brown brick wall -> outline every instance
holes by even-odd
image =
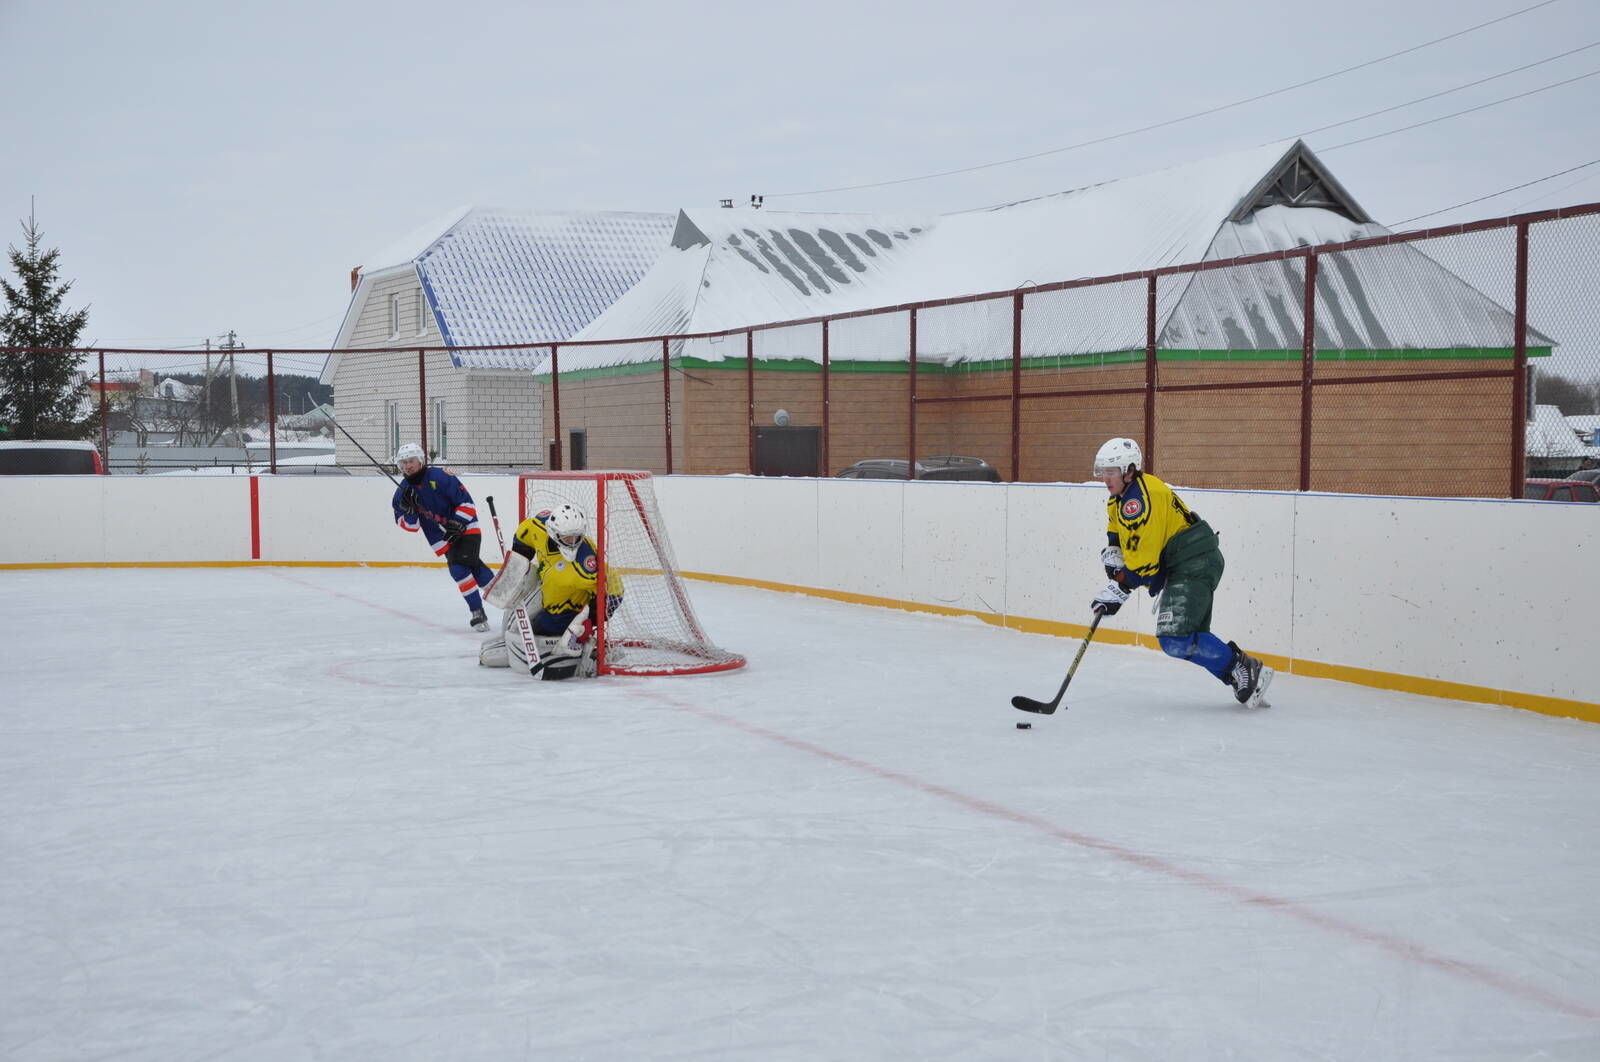
[[[1506,486],[1511,427],[1509,378],[1320,386],[1314,393],[1312,489],[1417,495],[1501,495]],[[1302,367],[1298,361],[1162,362],[1160,369],[1152,469],[1166,479],[1190,486],[1241,489],[1298,489]],[[1021,408],[1020,480],[1080,482],[1091,478],[1093,454],[1106,438],[1127,434],[1145,443],[1143,390],[1127,393],[1024,398]],[[563,429],[589,426],[590,466],[663,469],[659,373],[564,381],[561,386]],[[746,373],[742,368],[674,371],[674,471],[703,475],[748,471],[748,398]],[[907,373],[835,372],[829,382],[828,475],[862,459],[907,456]],[[950,453],[982,457],[1011,479],[1011,402],[994,400],[918,403],[917,455]],[[822,425],[821,372],[755,371],[755,424],[770,424],[778,407],[789,411],[791,425]],[[1059,390],[1143,388],[1143,364],[1024,371],[1023,395]],[[1502,361],[1318,362],[1318,375],[1349,377],[1504,369]],[[1009,393],[1010,372],[918,374],[918,398]],[[1175,392],[1178,385],[1246,382],[1285,386]]]

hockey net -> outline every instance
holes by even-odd
[[[621,604],[609,619],[596,607],[598,646],[596,661],[599,674],[672,675],[726,671],[744,666],[746,658],[718,647],[707,637],[692,606],[656,502],[650,472],[586,471],[529,473],[520,476],[520,521],[567,501],[578,506],[588,517],[588,534],[596,545],[599,563],[596,587],[606,587],[611,575],[620,576],[624,587]]]

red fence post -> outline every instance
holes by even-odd
[[[1146,379],[1144,421],[1144,460],[1146,469],[1155,470],[1154,454],[1156,449],[1156,401],[1157,379],[1156,327],[1157,311],[1157,276],[1151,275],[1147,280],[1146,305]]]
[[[822,329],[821,344],[822,374],[821,386],[822,390],[821,399],[822,411],[821,464],[820,475],[828,477],[831,466],[829,452],[830,424],[830,340],[829,319],[824,319],[821,325]]]
[[[670,404],[670,339],[663,336],[662,343],[663,373],[663,404],[666,453],[665,472],[669,475],[673,473],[672,449],[672,426]]]
[[[420,409],[419,426],[419,442],[427,459],[425,463],[432,464],[427,441],[427,409],[425,359],[425,351],[419,348],[417,352],[418,358],[419,386],[419,405]]]
[[[269,472],[277,473],[276,456],[276,391],[273,352],[268,349],[266,357],[267,393],[269,444]]]
[[[564,466],[563,440],[561,426],[558,352],[559,344],[551,344],[551,387],[554,427],[554,448],[552,452],[553,471],[561,471]]]
[[[1012,346],[1011,419],[1011,461],[1010,478],[1012,482],[1020,482],[1020,450],[1021,442],[1020,423],[1022,344],[1023,293],[1019,291],[1013,295],[1012,325],[1013,329]]]
[[[110,468],[108,415],[108,405],[106,393],[105,364],[105,356],[102,350],[98,355],[98,367],[100,398],[99,409],[100,421],[101,451],[104,459],[102,467],[102,474],[109,474]]]
[[[909,312],[908,395],[908,480],[914,480],[916,476],[916,429],[917,413],[916,409],[917,359],[917,307],[912,307]]]
[[[747,396],[747,474],[755,474],[755,389],[754,372],[753,329],[746,332],[746,374]]]
[[[1522,498],[1526,464],[1527,395],[1528,391],[1526,339],[1527,328],[1528,260],[1530,223],[1525,220],[1517,224],[1515,255],[1514,358],[1512,427],[1509,498]]]
[[[1312,418],[1313,414],[1312,392],[1315,350],[1315,294],[1319,256],[1313,252],[1306,256],[1303,308],[1303,355],[1302,375],[1299,491],[1310,491],[1311,485]]]

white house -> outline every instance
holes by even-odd
[[[530,374],[534,361],[529,351],[507,350],[504,346],[568,339],[632,286],[667,244],[673,221],[671,214],[521,210],[476,207],[459,209],[409,235],[352,272],[352,296],[320,381],[334,386],[338,423],[383,460],[403,441],[422,441],[432,457],[457,468],[530,468],[542,466],[546,458],[539,385]],[[338,463],[354,466],[368,463],[353,443],[342,434],[338,435]],[[426,440],[422,439],[423,394],[418,359],[426,364]]]

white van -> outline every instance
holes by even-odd
[[[61,440],[19,440],[15,441],[0,441],[0,475],[95,474],[104,474],[104,466],[102,458],[94,443],[87,441]]]

